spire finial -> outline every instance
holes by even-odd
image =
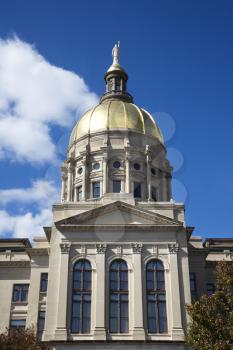
[[[116,43],[112,50],[113,64],[113,65],[115,64],[119,64],[120,47],[120,41],[118,41],[117,44]]]

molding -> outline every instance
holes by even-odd
[[[107,245],[105,244],[96,244],[96,248],[97,254],[105,254],[105,253],[107,249]]]
[[[168,249],[170,254],[177,254],[180,248],[178,243],[174,243],[176,244],[168,244]]]
[[[10,260],[12,261],[0,261],[0,267],[11,267],[20,268],[24,267],[27,268],[31,268],[31,262],[30,260],[26,261],[14,261]]]
[[[131,246],[132,250],[134,254],[141,254],[143,248],[143,244],[141,243],[132,243]]]
[[[61,243],[60,244],[61,253],[63,254],[69,254],[70,249],[71,245],[71,243],[67,242],[63,242]]]

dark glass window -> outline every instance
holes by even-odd
[[[196,278],[195,273],[191,272],[190,273],[190,286],[191,292],[196,292]]]
[[[121,180],[113,180],[113,192],[116,193],[120,193],[121,191]]]
[[[93,182],[92,184],[92,188],[93,198],[97,198],[100,197],[100,182]]]
[[[81,166],[78,170],[78,173],[80,176],[83,172],[83,168]]]
[[[99,170],[100,168],[100,164],[98,163],[94,163],[93,168],[95,170]]]
[[[134,197],[137,198],[141,198],[141,183],[135,182],[134,183]]]
[[[115,78],[115,85],[116,91],[121,91],[121,80],[119,78]]]
[[[157,189],[154,187],[152,187],[151,196],[154,201],[157,201]]]
[[[29,285],[27,284],[14,284],[13,289],[13,297],[12,301],[15,302],[27,302],[28,297],[28,293]]]
[[[77,197],[77,201],[81,201],[82,199],[82,186],[78,186],[76,191]]]
[[[41,273],[41,279],[40,288],[40,292],[47,292],[48,278],[48,273]]]
[[[45,311],[39,311],[38,318],[38,336],[41,337],[42,335],[43,330],[44,332],[45,320]]]
[[[166,302],[165,280],[164,277],[164,268],[162,262],[156,259],[149,261],[146,267],[146,277],[147,299],[147,327],[149,333],[167,333],[167,325]]]
[[[121,164],[119,161],[115,161],[113,164],[113,167],[117,169],[120,168]]]
[[[122,260],[118,259],[119,260],[115,260],[111,263],[110,270],[110,323],[109,327],[111,333],[128,333],[128,268],[126,262]]]
[[[13,319],[15,320],[11,320],[10,323],[10,329],[15,329],[24,330],[25,328],[26,323],[26,319]]]
[[[196,280],[196,276],[194,272],[190,272],[190,285],[191,295],[192,299],[196,299],[197,297],[197,293]]]
[[[140,170],[140,164],[136,163],[134,163],[134,169],[136,170]]]
[[[215,290],[215,286],[214,283],[207,283],[207,295],[210,296],[213,294],[214,294]]]
[[[152,175],[156,175],[156,171],[155,168],[151,168],[151,171]]]
[[[91,264],[87,260],[83,259],[77,261],[74,266],[73,273],[73,280],[72,303],[72,312],[71,329],[73,333],[90,333],[91,311],[91,289],[92,273]]]

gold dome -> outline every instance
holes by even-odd
[[[120,100],[114,99],[108,99],[103,101],[95,107],[85,113],[77,123],[72,131],[70,139],[70,145],[83,136],[87,134],[93,134],[93,133],[105,130],[127,130],[136,132],[156,138],[159,142],[164,143],[162,135],[152,116],[148,112],[134,104]]]

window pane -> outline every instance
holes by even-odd
[[[13,294],[13,301],[15,302],[19,301],[19,292],[18,288],[15,288]]]
[[[155,318],[148,318],[148,332],[151,333],[157,333],[156,320]]]
[[[110,318],[110,332],[113,333],[117,333],[117,318],[113,317],[115,318]]]
[[[148,302],[148,316],[149,318],[154,317],[155,317],[156,314],[155,307],[156,304],[153,302]]]
[[[89,333],[90,331],[90,319],[88,318],[83,317],[82,329],[82,333]]]
[[[40,292],[45,292],[47,291],[48,279],[48,273],[42,273],[41,276],[41,285]]]
[[[147,265],[147,275],[146,273],[147,281],[147,318],[148,332],[153,333],[167,333],[167,326],[166,305],[166,296],[165,292],[159,293],[159,291],[164,291],[165,287],[164,274],[164,270],[162,262],[158,260],[152,260]],[[153,283],[155,278],[156,283],[151,284]]]
[[[121,181],[119,180],[113,180],[113,192],[116,193],[120,193],[121,191]]]
[[[140,198],[141,196],[141,183],[135,182],[134,183],[134,197],[136,198]]]
[[[159,314],[158,312],[159,320],[159,329],[160,333],[164,333],[167,332],[167,328],[166,311],[166,303],[164,302],[160,302],[158,306],[159,306]]]
[[[73,302],[73,307],[72,314],[73,312],[73,317],[80,317],[80,303],[76,302]]]
[[[110,285],[111,291],[115,291],[110,294],[110,331],[113,333],[124,333],[128,332],[128,269],[127,265],[125,261],[119,259],[112,262],[110,269]]]
[[[44,330],[45,320],[45,311],[41,311],[39,312],[38,327],[38,332],[42,332]]]
[[[100,197],[100,182],[93,182],[92,185],[93,198],[97,198]]]
[[[25,329],[26,321],[25,319],[19,319],[17,320],[11,320],[10,322],[10,326],[11,330],[12,328],[23,329],[21,330]]]
[[[91,288],[91,271],[85,271],[84,274],[83,289],[86,290],[90,290]]]
[[[91,302],[91,278],[92,280],[91,271],[91,264],[86,260],[80,260],[74,265],[73,280],[73,299],[72,318],[71,322],[72,332],[81,333],[89,333],[90,331]]]
[[[117,317],[118,304],[115,302],[111,302],[110,305],[110,313],[111,317]]]
[[[126,302],[122,302],[120,305],[120,314],[121,318],[124,317],[128,317],[128,303]]]
[[[120,323],[120,333],[128,333],[128,318],[121,318]]]
[[[76,332],[79,333],[80,331],[80,319],[78,318],[74,318],[72,319],[72,323],[71,328],[72,326],[72,332]]]

